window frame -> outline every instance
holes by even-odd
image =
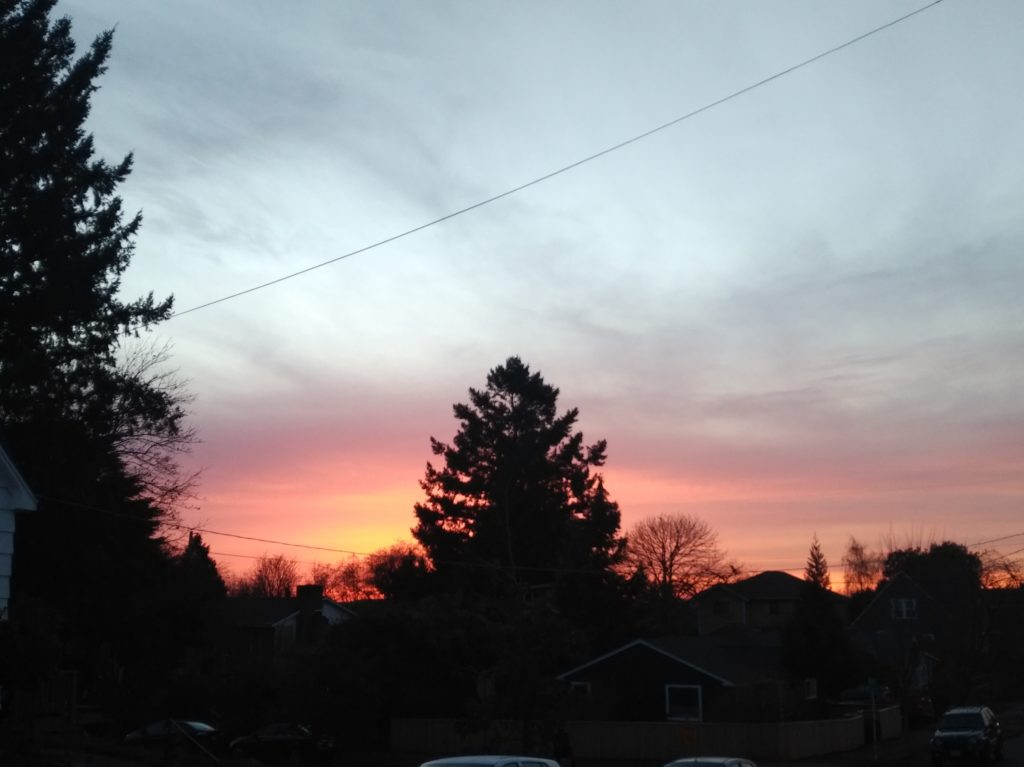
[[[703,722],[703,691],[701,685],[668,683],[664,685],[665,693],[665,715],[667,720],[673,721]],[[683,690],[696,690],[696,717],[678,716],[672,715],[671,704],[671,694],[673,690]]]
[[[890,603],[891,617],[895,620],[918,620],[918,599],[909,597],[901,597],[899,598],[893,598]]]

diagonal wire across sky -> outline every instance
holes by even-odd
[[[356,249],[270,280],[172,314],[170,319],[199,311],[289,280],[402,239],[540,184],[657,134],[834,54],[935,7],[946,0],[934,0],[929,3],[839,44],[671,120],[521,184],[411,228]]]

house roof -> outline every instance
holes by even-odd
[[[749,578],[727,584],[720,584],[710,587],[694,598],[699,601],[706,596],[723,592],[745,601],[756,600],[777,600],[792,601],[799,600],[806,585],[806,581],[782,571],[765,571]]]
[[[851,623],[851,628],[857,628],[866,615],[871,615],[879,604],[884,604],[882,601],[890,591],[897,591],[908,588],[917,595],[935,604],[944,612],[948,613],[946,606],[934,597],[912,577],[903,571],[899,571],[881,587],[877,591],[871,600]]]
[[[293,597],[228,597],[225,601],[221,614],[225,624],[241,628],[256,628],[276,626],[287,622],[300,612],[300,601]],[[321,610],[330,621],[330,614],[350,617],[356,615],[351,609],[324,596],[321,600]]]
[[[292,597],[228,597],[224,602],[221,614],[225,623],[239,627],[252,628],[273,626],[285,622],[299,611],[298,602]]]
[[[699,604],[704,598],[725,595],[747,602],[754,601],[773,601],[794,602],[802,600],[808,581],[781,571],[766,571],[745,579],[727,584],[718,584],[707,589],[694,597],[694,601]],[[829,590],[827,593],[834,603],[845,603],[848,597]]]
[[[633,648],[642,647],[712,677],[728,686],[741,686],[763,681],[777,680],[785,676],[781,663],[781,649],[778,643],[766,637],[753,634],[737,635],[726,637],[669,637],[638,639],[559,675],[560,680],[567,678],[590,667],[598,665]]]
[[[36,511],[37,503],[35,496],[9,456],[2,442],[0,442],[0,509],[10,509],[20,511]]]

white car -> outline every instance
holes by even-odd
[[[725,757],[708,756],[704,757],[692,757],[675,760],[665,765],[665,767],[756,767],[755,763],[748,759],[732,757]]]
[[[556,761],[548,758],[529,756],[499,755],[478,755],[474,756],[454,756],[434,760],[423,763],[419,767],[560,767]]]

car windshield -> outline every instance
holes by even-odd
[[[949,714],[943,717],[939,726],[939,730],[968,730],[983,729],[982,717],[978,714],[974,713],[960,713],[958,714]]]

